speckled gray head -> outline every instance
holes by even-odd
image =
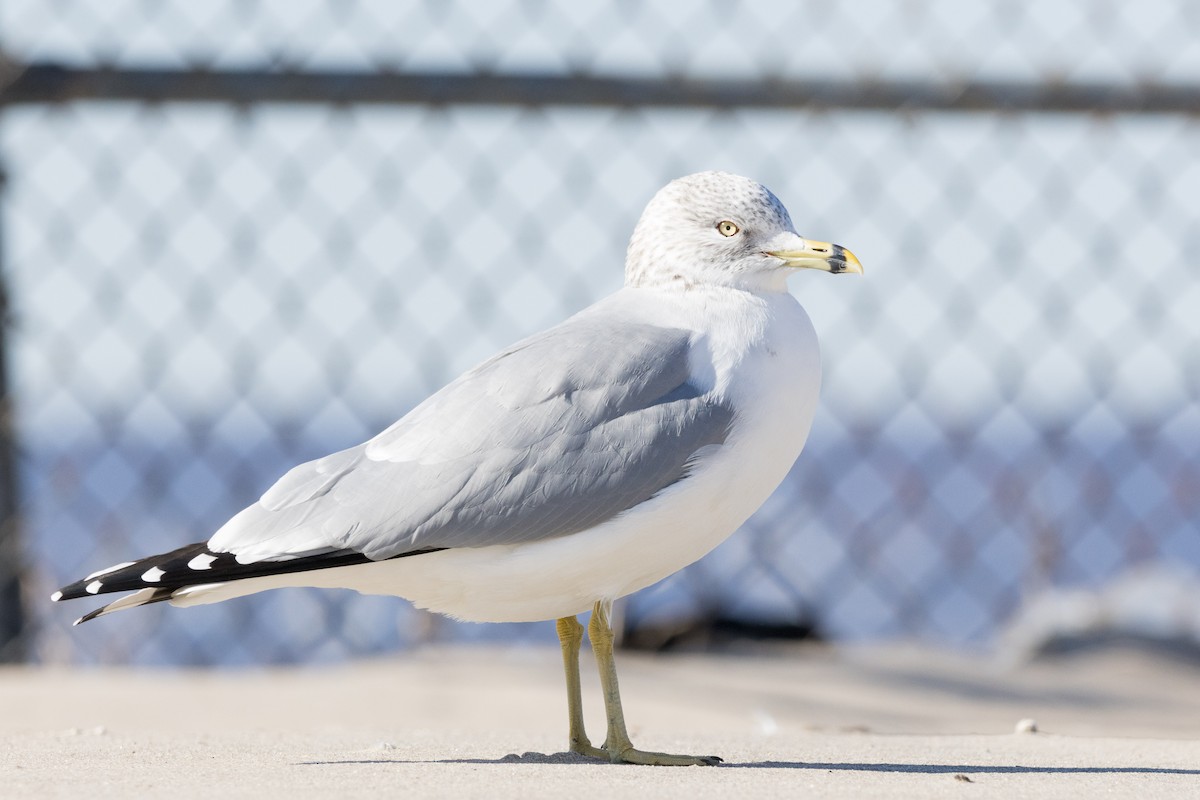
[[[661,189],[648,204],[636,226],[627,251],[625,284],[636,287],[674,285],[688,288],[703,285],[729,286],[755,291],[785,291],[786,276],[797,268],[814,268],[832,272],[863,272],[854,254],[837,245],[807,240],[797,235],[786,207],[770,190],[755,181],[731,173],[710,171],[679,178]]]

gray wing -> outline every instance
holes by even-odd
[[[209,541],[213,551],[235,552],[239,561],[286,558],[349,548],[379,560],[421,548],[478,547],[563,536],[595,526],[646,500],[684,477],[699,449],[724,443],[734,412],[690,381],[688,331],[617,321],[596,315],[578,317],[523,341],[461,376],[368,443],[295,467],[264,494],[260,501],[235,517]]]

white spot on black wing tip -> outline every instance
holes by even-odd
[[[98,594],[102,586],[102,582],[99,580],[94,580],[85,587],[85,591],[90,594]]]
[[[141,580],[148,583],[158,583],[166,572],[159,567],[156,566],[149,569],[141,575]]]
[[[62,591],[56,591],[50,596],[51,602],[57,602],[61,600],[63,596]]]
[[[189,561],[187,565],[189,569],[200,571],[201,570],[207,570],[211,568],[213,562],[217,560],[217,556],[209,553],[203,553],[196,556]]]
[[[136,562],[123,562],[92,573],[87,576],[84,580],[91,580],[102,576],[125,568],[133,565]]]

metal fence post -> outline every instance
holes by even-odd
[[[16,662],[24,660],[26,655],[25,628],[21,590],[24,558],[21,546],[15,434],[12,399],[9,391],[8,372],[8,344],[9,310],[6,278],[3,262],[5,244],[0,214],[0,662]],[[4,202],[7,174],[0,167],[0,203]]]

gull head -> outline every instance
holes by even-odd
[[[812,268],[835,273],[863,271],[855,255],[838,245],[806,239],[796,233],[788,211],[774,194],[756,181],[730,173],[710,171],[694,174],[672,181],[652,198],[636,226],[627,251],[626,282],[628,286],[676,286],[682,288],[717,285],[756,291],[786,291],[786,276],[800,268]]]

